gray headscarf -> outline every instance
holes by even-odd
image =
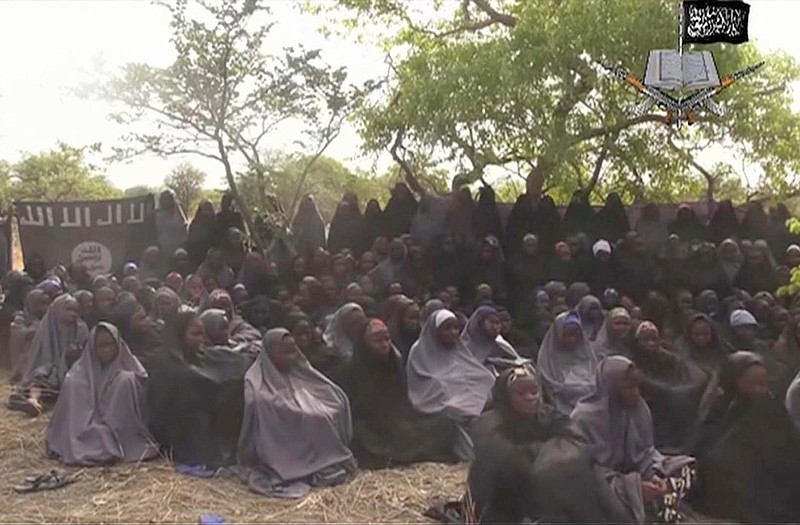
[[[666,458],[655,448],[651,413],[645,401],[640,397],[635,409],[627,409],[620,405],[614,394],[614,384],[623,378],[627,372],[636,366],[625,356],[610,356],[601,362],[597,371],[594,392],[579,402],[572,413],[571,418],[585,439],[590,453],[617,495],[628,508],[639,524],[645,521],[645,510],[641,492],[641,483],[652,479],[657,475],[664,477],[694,460],[686,457]]]
[[[592,295],[587,295],[580,299],[577,305],[576,310],[580,318],[582,327],[587,340],[594,341],[597,337],[603,323],[604,322],[597,323],[592,319],[589,314],[592,309],[596,308],[602,311],[602,304],[598,298]]]
[[[181,248],[185,243],[187,238],[187,221],[184,212],[179,203],[175,200],[175,209],[170,213],[165,209],[159,208],[155,210],[155,223],[157,240],[162,253],[166,257],[171,257],[177,249]],[[168,190],[160,195],[159,199],[162,199],[166,193],[173,193]],[[174,194],[172,194],[173,199],[174,201]]]
[[[437,341],[436,331],[447,320],[456,318],[454,314],[448,310],[443,309],[437,311],[425,322],[420,337],[410,349],[407,365],[407,374],[409,397],[414,408],[424,413],[433,414],[444,412],[454,419],[475,417],[481,414],[495,381],[493,374],[478,361],[460,340],[455,348],[446,348]]]
[[[179,311],[182,305],[182,301],[176,292],[170,288],[165,286],[162,286],[157,290],[153,300],[153,306],[149,316],[155,321],[165,321],[172,315]],[[166,297],[175,305],[175,312],[172,314],[160,311],[158,304],[158,300]]]
[[[593,349],[597,358],[601,360],[606,357],[613,354],[620,354],[624,353],[626,349],[620,340],[612,339],[608,329],[610,322],[614,319],[620,317],[627,317],[630,321],[631,317],[625,308],[621,307],[617,307],[610,310],[604,321],[596,338],[593,344]]]
[[[552,325],[546,334],[540,347],[537,362],[537,368],[542,378],[543,385],[558,413],[565,415],[569,415],[578,401],[594,389],[594,376],[597,365],[597,358],[585,338],[576,349],[568,350],[564,349],[561,341],[564,327],[567,323],[580,325],[580,320],[577,314],[565,312],[556,317]]]
[[[481,326],[484,320],[490,315],[497,315],[497,310],[490,306],[481,306],[475,310],[470,317],[466,326],[462,332],[461,337],[461,341],[471,352],[480,363],[485,363],[487,358],[492,357],[505,357],[511,359],[517,359],[520,357],[514,348],[501,335],[492,340],[486,336]]]
[[[91,332],[84,352],[66,375],[52,418],[46,430],[47,454],[71,465],[93,465],[119,461],[132,462],[150,459],[157,455],[158,448],[147,427],[145,415],[145,385],[148,375],[142,365],[133,355],[114,325],[102,321]],[[118,346],[119,352],[117,358],[106,366],[101,365],[94,356],[95,338],[99,330],[105,330],[112,335]]]
[[[725,239],[717,249],[718,259],[729,283],[733,283],[741,267],[743,258],[741,250],[736,242],[732,239]],[[727,245],[735,247],[737,254],[736,258],[732,261],[725,260],[722,255]]]
[[[29,349],[21,381],[19,387],[24,389],[34,385],[47,387],[58,390],[68,370],[66,355],[68,351],[79,351],[86,344],[88,329],[84,321],[79,318],[75,326],[69,326],[62,321],[66,308],[70,305],[78,306],[77,300],[70,295],[65,294],[56,298],[43,318],[35,335]]]
[[[352,302],[345,304],[338,309],[333,316],[327,326],[323,335],[324,342],[331,348],[335,350],[338,355],[348,358],[353,355],[354,348],[354,344],[346,334],[344,328],[344,321],[347,316],[353,312],[357,311],[364,313],[362,307],[356,303]]]
[[[262,350],[255,362],[246,373],[244,390],[245,408],[239,443],[239,462],[245,472],[249,486],[253,491],[272,496],[300,497],[305,494],[319,476],[329,477],[352,470],[355,463],[348,445],[352,436],[352,425],[349,401],[342,390],[310,365],[303,355],[299,354],[300,363],[285,373],[276,368],[270,356],[282,339],[291,334],[287,329],[270,329],[264,337]]]

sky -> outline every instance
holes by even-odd
[[[124,130],[106,118],[113,108],[105,103],[86,100],[74,93],[75,88],[92,78],[93,72],[100,68],[111,71],[129,62],[142,62],[157,66],[169,65],[174,55],[169,40],[169,12],[145,0],[0,0],[0,103],[0,158],[13,162],[27,152],[47,151],[61,141],[76,146],[101,142],[106,149],[117,143]],[[267,0],[279,22],[271,34],[270,45],[277,48],[302,42],[307,48],[322,48],[326,61],[337,66],[346,66],[354,82],[385,76],[387,67],[380,51],[336,37],[320,35],[323,19],[297,11],[293,0]],[[751,0],[750,35],[764,51],[783,50],[800,62],[800,40],[795,22],[800,19],[800,0]],[[189,160],[209,174],[208,187],[218,186],[222,181],[221,167],[214,161],[193,157],[188,159],[140,157],[130,162],[107,164],[106,176],[121,189],[137,185],[159,186],[167,173],[182,160]],[[389,163],[387,156],[363,155],[360,150],[360,140],[355,128],[348,126],[326,153],[354,168],[383,170]],[[299,130],[288,129],[268,139],[269,146],[275,149],[290,148]],[[795,89],[795,100],[800,102],[800,90]],[[424,6],[425,0],[415,0]]]

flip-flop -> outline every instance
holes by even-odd
[[[54,470],[51,472],[37,476],[26,477],[23,483],[14,487],[15,492],[22,494],[50,490],[54,490],[66,486],[74,481],[73,477],[69,476],[60,476],[58,472]]]
[[[12,395],[8,400],[7,407],[11,410],[22,412],[28,416],[34,418],[39,416],[43,413],[27,399],[22,396],[16,396]]]

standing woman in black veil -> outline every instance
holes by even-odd
[[[600,236],[614,243],[623,238],[631,229],[628,217],[620,196],[617,192],[612,192],[607,197],[604,205],[597,215],[600,230],[599,232]]]
[[[725,239],[738,239],[740,234],[740,227],[738,219],[731,200],[727,199],[719,203],[708,224],[708,240],[719,246]]]
[[[553,248],[561,238],[562,230],[562,222],[561,217],[553,199],[548,195],[544,195],[536,208],[533,233],[537,235],[545,257],[552,255]]]
[[[566,235],[581,233],[585,233],[591,243],[594,241],[596,232],[595,223],[596,217],[587,197],[581,189],[574,192],[574,193],[565,213],[563,223],[563,228]]]
[[[693,209],[686,204],[682,204],[679,208],[674,221],[669,223],[669,233],[677,235],[681,240],[690,243],[705,240],[707,236],[707,230],[700,221]]]
[[[769,222],[768,217],[764,210],[763,206],[758,202],[749,202],[746,211],[741,223],[741,238],[746,240],[755,241],[761,239],[766,239],[768,232]]]
[[[536,225],[536,214],[530,198],[527,193],[518,196],[511,210],[507,220],[504,241],[504,248],[506,256],[509,260],[513,259],[519,252],[522,245],[522,240],[525,235],[529,233],[534,233]]]
[[[297,212],[292,223],[292,232],[294,240],[294,247],[297,253],[309,262],[318,248],[326,246],[325,223],[312,194],[306,194],[300,202]]]
[[[410,232],[412,220],[417,210],[417,202],[406,184],[399,181],[392,190],[390,198],[383,212],[384,220],[384,228],[383,235],[391,239]]]
[[[477,239],[484,238],[489,235],[493,235],[499,239],[503,239],[503,225],[497,208],[495,192],[491,186],[486,185],[480,188],[478,202],[473,215],[473,231]]]
[[[361,246],[363,231],[363,217],[359,207],[358,198],[354,192],[346,192],[338,206],[330,224],[328,240],[328,251],[333,254],[337,253],[344,249],[349,249],[354,252],[357,256],[361,255]]]
[[[226,241],[228,232],[230,228],[235,228],[242,232],[245,232],[245,227],[243,217],[241,213],[235,209],[235,203],[233,197],[229,192],[224,192],[221,198],[220,210],[217,213],[216,219],[217,227],[215,237],[215,246],[219,247],[224,245]]]
[[[199,203],[194,216],[189,226],[186,244],[186,247],[193,270],[197,268],[205,259],[207,252],[214,244],[217,231],[216,217],[213,205],[209,200],[204,200]]]
[[[384,212],[381,209],[379,202],[373,198],[367,202],[364,212],[363,227],[362,232],[363,236],[360,248],[362,252],[369,250],[372,246],[377,238],[381,236],[386,229],[384,216]]]

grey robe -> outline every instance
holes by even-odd
[[[48,455],[70,465],[95,465],[119,462],[133,462],[150,459],[157,455],[158,448],[147,427],[145,412],[145,384],[148,376],[144,368],[132,353],[114,325],[101,321],[91,332],[84,352],[66,375],[52,418],[46,430],[46,443]],[[104,367],[97,361],[93,354],[95,339],[98,329],[104,329],[111,333],[119,346],[119,354],[113,362]]]
[[[351,302],[343,305],[336,311],[327,326],[323,335],[323,339],[326,345],[335,350],[340,357],[348,359],[352,357],[354,350],[354,344],[345,333],[343,324],[346,316],[355,311],[363,311],[362,307],[356,303]]]
[[[245,405],[239,444],[240,473],[252,491],[274,497],[301,497],[308,493],[311,486],[331,485],[345,480],[356,465],[348,446],[352,436],[352,425],[349,402],[344,392],[309,364],[301,354],[301,362],[289,372],[281,372],[274,365],[269,355],[283,338],[291,333],[284,329],[273,329],[266,332],[261,353],[246,374],[244,391]]]
[[[486,336],[481,327],[481,323],[491,314],[497,314],[496,308],[488,306],[481,306],[475,310],[470,317],[466,326],[462,332],[461,337],[461,342],[473,355],[481,364],[486,364],[487,358],[494,357],[500,357],[513,360],[520,359],[519,355],[510,343],[500,335],[496,338],[492,340]]]
[[[537,360],[537,368],[541,377],[543,387],[557,412],[567,417],[581,398],[591,393],[594,387],[594,376],[597,365],[597,359],[592,349],[585,339],[579,347],[570,351],[565,350],[560,343],[566,318],[569,314],[565,312],[556,317],[551,327],[546,334],[541,344]]]
[[[597,372],[594,392],[580,401],[572,413],[571,418],[582,435],[594,459],[596,471],[603,476],[638,523],[643,523],[646,517],[645,506],[641,491],[641,482],[651,480],[655,476],[665,477],[695,460],[687,456],[664,457],[654,446],[653,424],[649,408],[644,400],[640,398],[636,409],[624,409],[616,400],[613,390],[614,383],[635,365],[627,358],[622,356],[611,356],[601,362]]]

